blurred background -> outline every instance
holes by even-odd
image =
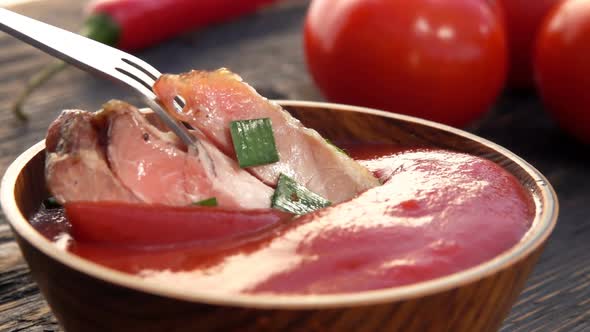
[[[204,6],[202,10],[171,10],[168,15],[138,14],[129,7],[126,14],[112,14],[120,39],[108,41],[131,52],[164,72],[177,73],[195,69],[214,69],[226,67],[239,74],[263,95],[272,99],[327,100],[381,108],[437,120],[465,129],[506,147],[522,157],[545,174],[557,190],[561,205],[559,224],[528,286],[501,331],[590,331],[590,248],[588,241],[590,230],[590,172],[589,168],[590,116],[590,64],[590,21],[590,0],[539,1],[447,0],[315,0],[312,5],[306,0],[261,1],[263,5],[241,10],[231,7],[241,1],[195,0],[190,2]],[[15,101],[28,81],[54,60],[43,53],[0,32],[0,175],[17,155],[44,137],[47,126],[64,109],[98,110],[108,99],[118,98],[142,106],[143,102],[128,90],[68,66],[22,101],[22,110],[30,120],[20,121],[12,111]],[[58,327],[41,299],[22,262],[14,260],[6,271],[0,271],[0,330],[53,331]],[[103,1],[93,4],[77,0],[0,0],[0,5],[48,23],[73,31],[81,31],[89,15],[115,13],[117,1]],[[149,37],[172,28],[179,30],[161,39]],[[12,242],[6,226],[0,240],[0,244]],[[219,15],[207,16],[206,3],[211,3]],[[173,0],[149,1],[143,2],[162,5]],[[35,314],[19,322],[25,310]],[[569,43],[564,42],[563,31],[569,32]],[[0,262],[11,254],[4,251],[0,256]],[[147,41],[138,48],[133,42]],[[539,54],[534,53],[537,48],[545,50]],[[215,7],[224,2],[229,7]]]

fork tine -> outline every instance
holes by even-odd
[[[125,57],[124,56],[121,60],[126,63],[136,68],[144,73],[149,77],[154,80],[154,83],[161,75],[161,74],[158,70],[153,67],[148,63],[134,56],[129,55],[131,56]]]
[[[188,146],[195,146],[195,143],[198,141],[196,137],[189,132],[185,126],[181,124],[164,110],[164,109],[159,103],[157,97],[153,91],[152,88],[154,81],[151,77],[148,77],[145,73],[134,66],[125,64],[117,67],[115,67],[121,80],[139,92],[140,92],[146,102],[152,109],[171,130]]]
[[[126,63],[122,63],[114,67],[118,73],[123,74],[132,78],[133,80],[147,88],[151,92],[149,97],[157,98],[153,92],[152,88],[155,81],[152,77],[147,75],[141,70],[134,66],[129,65]]]
[[[152,87],[155,82],[162,74],[156,69],[148,63],[136,57],[130,55],[130,56],[126,58],[122,58],[122,61],[144,73],[149,77],[153,79],[153,83],[150,84]],[[181,111],[185,104],[184,100],[178,95],[174,100],[174,105],[177,112]]]

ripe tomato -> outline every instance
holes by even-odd
[[[510,63],[509,67],[508,82],[511,87],[518,88],[531,88],[534,86],[533,79],[533,66],[532,62],[534,43],[538,31],[544,19],[552,8],[561,0],[498,0],[504,12],[509,52]]]
[[[492,9],[493,12],[500,18],[502,23],[505,23],[505,15],[503,6],[500,3],[501,0],[485,0]]]
[[[316,0],[311,3],[306,19],[304,35],[306,57],[309,69],[315,81],[328,100],[377,108],[416,116],[456,126],[462,126],[482,115],[493,102],[503,85],[507,64],[507,52],[502,20],[496,13],[497,9],[486,1],[478,0],[457,0],[453,1],[425,0]]]
[[[535,73],[540,94],[546,106],[560,125],[563,128],[586,143],[590,143],[590,2],[586,0],[569,0],[554,8],[541,28],[537,41],[535,59]]]

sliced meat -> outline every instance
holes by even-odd
[[[196,131],[195,135],[200,138],[196,150],[185,151],[183,146],[171,132],[163,132],[151,124],[135,107],[120,101],[111,101],[105,105],[98,117],[102,118],[108,127],[108,142],[107,155],[113,173],[144,202],[171,205],[186,205],[215,196],[220,206],[229,208],[240,209],[268,208],[273,190],[250,174],[239,168],[235,162],[217,149]]]
[[[361,192],[378,185],[378,181],[369,171],[325,141],[316,131],[306,128],[296,119],[278,105],[257,94],[254,89],[242,81],[240,77],[225,69],[221,69],[213,72],[195,71],[180,75],[163,75],[154,86],[154,90],[160,99],[174,116],[200,130],[227,155],[235,157],[229,126],[231,121],[260,118],[270,118],[273,126],[273,130],[280,159],[277,163],[249,168],[249,170],[266,184],[275,185],[280,173],[288,175],[311,190],[336,203],[352,198]],[[175,96],[181,96],[187,103],[182,113],[174,112],[173,104]]]
[[[46,139],[46,147],[47,151],[45,173],[48,188],[52,195],[62,204],[67,201],[97,201],[112,200],[128,202],[138,202],[138,198],[121,183],[112,173],[107,162],[103,149],[99,141],[99,133],[93,124],[93,113],[77,110],[65,110],[49,127]]]

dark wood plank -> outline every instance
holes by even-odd
[[[561,210],[559,223],[531,279],[501,330],[503,332],[554,331],[573,332],[590,331],[590,244],[590,203],[590,147],[580,145],[560,132],[545,114],[537,98],[530,94],[505,94],[486,119],[471,127],[471,131],[500,143],[520,155],[543,172],[555,187],[560,198]],[[137,54],[165,72],[179,72],[194,68],[210,69],[225,66],[239,73],[268,97],[316,100],[321,98],[305,69],[302,51],[300,30],[306,7],[306,1],[291,1],[255,15],[184,36]],[[51,59],[47,55],[0,33],[0,161],[0,174],[16,156],[44,136],[47,125],[64,108],[96,109],[109,98],[121,98],[140,104],[139,100],[113,84],[93,78],[76,69],[68,69],[28,101],[26,108],[33,121],[26,125],[19,124],[9,112],[10,104],[25,80]],[[58,331],[58,326],[31,279],[7,227],[0,225],[0,331]],[[51,0],[14,7],[18,11],[71,30],[78,29],[82,3],[74,0]],[[4,217],[0,213],[0,223],[4,223]]]
[[[31,278],[27,267],[14,240],[8,225],[0,225],[0,314],[0,331],[59,331],[57,321],[51,313],[45,301],[42,297],[37,287]]]

